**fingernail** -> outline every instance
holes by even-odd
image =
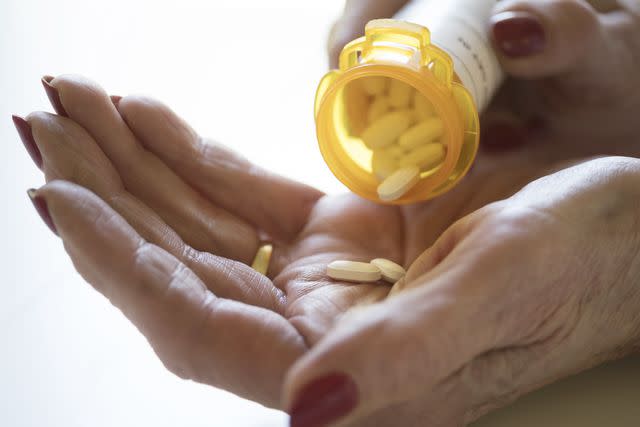
[[[58,235],[57,229],[54,224],[45,200],[43,197],[37,195],[36,189],[28,189],[27,193],[35,208],[42,219],[54,234]]]
[[[57,114],[61,116],[68,117],[68,115],[63,106],[61,102],[58,90],[53,86],[49,83],[55,78],[51,76],[44,76],[41,80],[47,95],[53,107]]]
[[[30,156],[38,168],[42,169],[43,162],[41,153],[34,140],[32,131],[31,126],[25,119],[19,116],[13,115],[12,114],[12,118],[17,131],[22,142]]]
[[[313,381],[302,389],[294,403],[291,412],[290,427],[323,427],[345,416],[355,408],[358,402],[358,391],[354,382],[348,375],[335,373]]]
[[[517,125],[511,123],[498,121],[489,124],[481,128],[481,146],[483,150],[492,152],[505,151],[516,148],[522,145],[526,142],[527,136],[525,129]]]
[[[522,12],[504,12],[496,15],[492,18],[492,28],[493,38],[497,46],[502,52],[505,55],[512,58],[518,58],[532,55],[543,51],[546,43],[545,33],[541,23],[536,17],[530,14]]]
[[[111,95],[110,98],[112,102],[116,108],[117,109],[119,105],[119,103],[122,98],[122,96],[115,95]]]

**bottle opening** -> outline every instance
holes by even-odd
[[[382,75],[368,75],[350,81],[337,91],[331,126],[339,144],[336,151],[342,151],[343,155],[337,154],[338,161],[350,163],[345,169],[354,171],[354,165],[358,169],[353,178],[361,180],[366,174],[369,185],[369,191],[380,196],[380,188],[399,171],[410,169],[418,174],[412,181],[414,185],[406,185],[403,190],[395,193],[394,198],[382,197],[384,201],[393,201],[407,195],[419,181],[435,174],[442,166],[447,154],[447,136],[444,124],[431,101],[412,86],[402,81]]]

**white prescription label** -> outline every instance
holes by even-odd
[[[433,44],[447,52],[453,60],[456,72],[462,82],[470,92],[475,102],[479,112],[484,110],[503,81],[504,75],[489,40],[488,33],[489,21],[493,7],[499,0],[412,0],[394,18],[426,26],[430,31]]]

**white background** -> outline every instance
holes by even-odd
[[[121,426],[232,426],[236,427],[285,426],[287,417],[216,389],[179,380],[165,370],[143,338],[106,300],[87,286],[75,272],[58,239],[48,231],[32,207],[24,190],[42,185],[43,178],[20,143],[10,121],[10,113],[25,115],[34,110],[51,110],[39,81],[42,74],[80,73],[98,81],[112,94],[145,93],[166,101],[202,133],[226,143],[262,165],[330,191],[343,191],[324,166],[315,146],[312,107],[316,84],[326,69],[324,47],[329,25],[341,9],[341,0],[217,1],[178,0],[174,1],[0,0],[0,201],[0,263],[2,274],[0,301],[0,426],[102,427]],[[626,360],[542,391],[482,422],[482,426],[566,425],[572,419],[582,426],[640,426],[640,360]]]

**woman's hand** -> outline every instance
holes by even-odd
[[[345,315],[325,338],[308,352],[289,372],[285,388],[285,401],[293,410],[293,426],[362,426],[462,426],[538,387],[640,349],[640,160],[625,158],[603,158],[578,165],[535,181],[510,198],[489,205],[458,221],[428,250],[414,261],[403,282],[396,285],[391,298]]]
[[[640,4],[635,0],[612,1],[608,0],[545,0],[502,0],[494,9],[491,30],[495,48],[504,69],[510,77],[484,115],[481,147],[487,149],[518,145],[527,140],[535,140],[537,135],[545,139],[558,137],[564,141],[558,149],[572,151],[575,144],[595,154],[605,152],[612,154],[620,152],[619,141],[637,136],[637,113],[640,109]],[[345,44],[361,35],[367,22],[372,19],[391,17],[410,1],[406,0],[347,0],[344,14],[334,26],[328,43],[331,67],[336,68],[338,55]]]
[[[457,188],[434,201],[402,208],[377,205],[350,195],[328,197],[308,187],[268,173],[220,145],[207,143],[164,105],[141,97],[110,98],[98,85],[75,76],[61,76],[46,83],[58,115],[32,113],[25,122],[16,117],[24,141],[40,162],[48,184],[34,193],[36,203],[51,220],[80,274],[134,322],[169,369],[182,377],[214,385],[270,406],[290,409],[293,394],[303,382],[306,367],[318,367],[316,347],[327,349],[336,320],[351,308],[386,298],[389,285],[355,285],[327,280],[324,266],[335,259],[367,260],[380,256],[409,266],[455,222],[491,202],[508,198],[528,183],[582,157],[589,150],[576,146],[571,153],[555,149],[557,145],[541,142],[483,162]],[[274,242],[275,250],[267,277],[258,274],[247,266],[263,238]],[[284,407],[280,399],[284,378],[294,363],[312,350],[290,377]],[[408,273],[421,283],[416,272],[427,272],[428,265],[420,261]],[[638,154],[638,141],[628,140],[623,150],[630,155]],[[484,226],[488,241],[473,240],[482,246],[493,246],[489,225]],[[365,367],[368,354],[353,354]],[[415,420],[411,411],[404,411],[407,424]],[[459,265],[474,265],[473,258]]]

